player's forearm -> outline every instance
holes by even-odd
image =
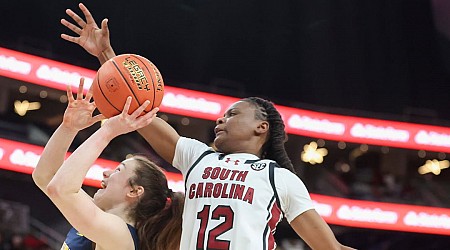
[[[98,59],[101,65],[102,65],[107,61],[112,58],[116,56],[116,55],[112,47],[110,46],[99,55],[98,54]]]
[[[157,116],[149,125],[145,127],[138,130],[139,134],[148,142],[158,155],[168,162],[172,163],[174,155],[177,142],[180,137],[176,130],[166,122]]]
[[[66,160],[50,182],[46,189],[51,196],[61,196],[66,194],[77,193],[80,189],[83,183],[85,177],[88,171],[95,161],[106,147],[113,137],[109,132],[103,129],[99,129],[77,148]]]
[[[77,131],[70,130],[62,125],[60,125],[53,134],[47,143],[35,169],[32,174],[33,179],[37,186],[43,190],[44,190],[55,174],[63,163],[67,152],[77,133]]]

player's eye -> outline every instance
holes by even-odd
[[[229,117],[233,116],[237,114],[234,110],[232,110],[228,111],[225,115],[225,117]]]

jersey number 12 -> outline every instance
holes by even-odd
[[[201,211],[197,213],[197,219],[200,219],[200,227],[198,232],[197,241],[197,249],[205,250],[205,236],[207,235],[206,249],[229,249],[230,245],[230,241],[217,239],[219,236],[233,228],[234,216],[234,212],[230,206],[221,205],[217,206],[210,214],[211,206],[206,204]],[[221,218],[224,218],[223,222],[207,232],[206,231],[208,224],[209,220],[221,220]]]

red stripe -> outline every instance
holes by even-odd
[[[281,221],[281,210],[278,206],[275,200],[274,199],[273,205],[270,212],[271,217],[269,221],[268,222],[269,229],[270,231],[268,241],[268,249],[272,250],[275,249],[276,245],[275,242],[274,235],[276,228],[277,224]]]

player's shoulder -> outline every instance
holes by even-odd
[[[185,137],[180,137],[177,143],[177,149],[186,150],[191,150],[204,152],[202,151],[214,151],[214,149],[203,142],[200,141],[196,139]]]
[[[196,145],[200,146],[209,147],[206,144],[196,139],[182,136],[178,139],[178,143],[181,144],[192,145]]]
[[[275,176],[276,175],[290,176],[294,176],[298,177],[295,173],[290,170],[280,166],[276,161],[269,160],[270,164],[270,167],[273,168]]]

